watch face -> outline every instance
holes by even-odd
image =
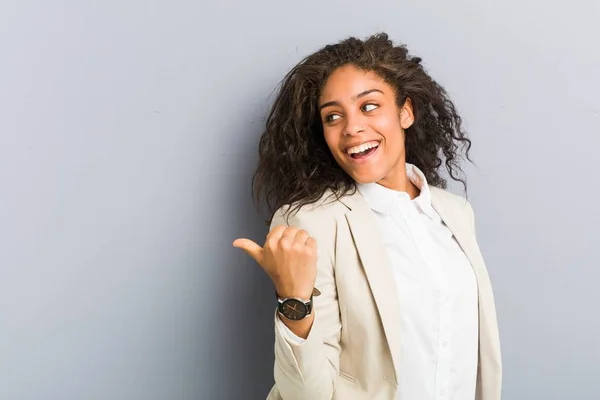
[[[308,310],[307,306],[302,302],[298,300],[294,299],[288,299],[282,303],[280,311],[285,317],[291,320],[300,320],[306,317]]]

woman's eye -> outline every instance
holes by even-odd
[[[326,122],[330,123],[335,121],[336,119],[340,117],[338,114],[330,114],[325,117]]]
[[[366,104],[362,106],[363,111],[366,112],[372,111],[379,107],[378,106],[374,104]]]

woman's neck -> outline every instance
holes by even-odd
[[[381,180],[376,183],[389,189],[408,193],[411,199],[415,199],[420,194],[420,190],[409,178],[406,169],[405,163],[401,164],[403,165],[397,167],[395,174],[390,174]]]

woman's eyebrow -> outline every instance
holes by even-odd
[[[356,101],[356,100],[369,94],[375,92],[383,93],[381,90],[377,89],[370,89],[360,93],[355,96],[352,97],[352,101]],[[335,101],[331,101],[321,105],[318,110],[321,110],[326,107],[333,106],[339,106],[339,102]]]

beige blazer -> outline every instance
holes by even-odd
[[[275,359],[274,372],[275,384],[266,400],[371,400],[375,399],[395,400],[397,385],[397,368],[402,356],[399,351],[400,346],[399,313],[395,284],[388,258],[377,229],[375,218],[363,197],[357,192],[339,200],[327,201],[326,196],[314,205],[304,207],[286,221],[283,208],[275,214],[271,227],[287,224],[306,230],[318,241],[318,270],[316,286],[323,294],[314,298],[315,320],[308,338],[301,346],[292,344],[275,323]],[[472,208],[466,200],[447,191],[431,187],[432,205],[452,232],[470,261],[478,283],[479,313],[479,361],[476,394],[476,400],[499,400],[501,396],[501,383],[502,375],[499,337],[492,289],[486,268],[476,240],[474,218]]]

